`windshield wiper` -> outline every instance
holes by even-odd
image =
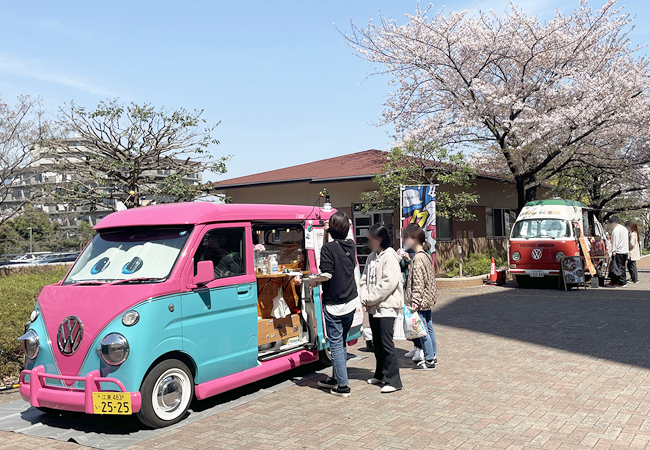
[[[82,281],[70,284],[67,284],[67,286],[89,286],[102,285],[106,284],[106,282],[91,280],[85,280],[87,281]]]
[[[161,282],[166,280],[166,278],[162,277],[141,277],[137,278],[134,278],[115,281],[108,284],[109,285],[114,285],[131,283],[146,282]]]

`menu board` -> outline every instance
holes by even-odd
[[[561,275],[564,282],[565,290],[567,289],[567,285],[571,284],[584,285],[585,281],[584,270],[581,256],[563,256],[560,265],[561,271]]]

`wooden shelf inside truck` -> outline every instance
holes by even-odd
[[[271,312],[273,308],[273,298],[275,298],[280,288],[282,295],[290,310],[293,311],[300,307],[299,286],[294,285],[293,279],[294,275],[281,273],[279,274],[257,274],[258,290],[258,301],[257,305],[258,313],[258,317],[262,317],[258,322],[258,345],[263,345],[299,335],[301,330],[300,320],[298,314],[293,314],[281,319],[276,319],[272,317]]]

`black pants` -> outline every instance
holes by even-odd
[[[610,268],[610,273],[611,283],[615,285],[626,285],[626,264],[628,255],[624,254],[616,253],[612,258]]]
[[[638,282],[638,272],[637,268],[636,261],[629,259],[628,259],[627,263],[627,267],[630,274],[631,280],[631,281],[635,283]]]
[[[374,377],[385,382],[387,384],[400,389],[403,387],[399,373],[399,362],[393,339],[395,318],[390,317],[386,318],[379,318],[369,315],[369,321],[373,336],[374,351],[376,359],[376,365]]]

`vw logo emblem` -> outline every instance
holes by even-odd
[[[534,249],[533,251],[532,249],[531,255],[533,259],[538,260],[542,258],[542,250],[540,249]]]
[[[58,347],[62,354],[67,355],[71,355],[76,352],[82,340],[83,334],[83,325],[79,318],[75,316],[70,316],[63,320],[58,329],[57,340]]]

